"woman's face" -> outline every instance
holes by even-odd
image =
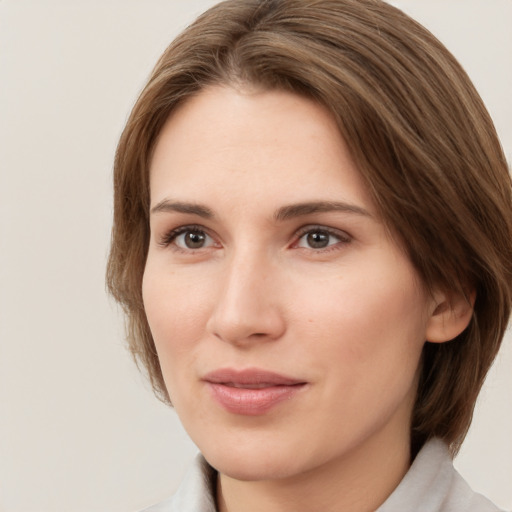
[[[354,455],[408,445],[410,416],[415,395],[417,370],[434,303],[421,286],[410,261],[387,234],[332,117],[324,108],[305,98],[282,92],[241,91],[226,87],[211,87],[188,101],[172,114],[162,131],[151,163],[151,237],[143,284],[144,303],[169,395],[186,430],[210,463],[222,473],[244,480],[288,477],[346,460]]]

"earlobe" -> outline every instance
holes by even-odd
[[[473,290],[470,294],[454,293],[436,293],[434,299],[433,310],[428,321],[426,333],[426,340],[433,343],[441,343],[449,341],[455,338],[464,331],[469,324],[473,314],[476,294]]]

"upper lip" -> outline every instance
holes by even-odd
[[[305,384],[305,381],[262,369],[257,368],[243,369],[221,368],[206,374],[203,378],[203,380],[211,383],[229,385],[235,387],[239,386],[250,387],[288,386],[300,384]]]

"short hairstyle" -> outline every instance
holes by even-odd
[[[457,61],[433,35],[401,11],[380,0],[227,0],[206,11],[165,50],[135,105],[119,141],[114,164],[114,220],[107,276],[108,289],[126,311],[128,343],[139,367],[146,370],[155,393],[162,401],[170,403],[142,300],[142,281],[149,241],[149,165],[160,130],[176,106],[210,85],[255,86],[264,90],[285,90],[311,98],[328,108],[336,120],[381,217],[412,262],[427,289],[435,287],[468,297],[471,290],[477,292],[473,316],[467,329],[454,340],[441,344],[425,343],[411,427],[412,450],[416,451],[432,436],[443,438],[455,454],[468,431],[478,393],[504,336],[510,314],[512,279],[512,212],[511,183],[506,161],[491,119],[473,85]]]

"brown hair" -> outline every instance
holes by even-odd
[[[227,0],[208,10],[165,50],[133,109],[119,143],[114,164],[114,222],[107,276],[109,290],[126,310],[128,342],[138,364],[146,369],[155,392],[163,401],[169,401],[143,305],[141,288],[149,237],[149,167],[152,151],[162,126],[175,107],[210,84],[249,84],[268,89],[280,89],[306,95],[324,105],[332,112],[386,224],[401,243],[428,289],[436,286],[457,293],[477,292],[473,317],[467,329],[453,341],[439,344],[425,343],[419,387],[412,420],[413,451],[434,435],[443,438],[456,453],[469,427],[476,398],[502,340],[510,314],[512,263],[512,211],[511,184],[506,162],[492,122],[480,98],[461,66],[434,36],[397,9],[379,0]]]

